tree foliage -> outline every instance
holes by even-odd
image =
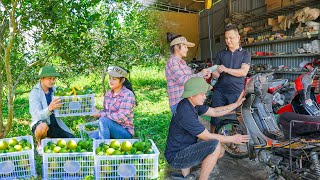
[[[94,73],[101,76],[101,85],[104,85],[106,68],[110,65],[116,64],[130,69],[133,65],[145,65],[156,64],[159,60],[161,49],[158,45],[157,14],[151,10],[145,8],[138,3],[132,0],[111,0],[107,1],[89,0],[81,0],[77,1],[71,0],[0,0],[0,99],[4,100],[0,104],[0,137],[4,137],[10,131],[13,117],[13,107],[14,97],[20,93],[16,91],[21,87],[29,87],[25,90],[29,91],[36,82],[36,74],[43,65],[48,64],[52,64],[57,67],[62,76],[65,80],[79,74],[87,74]],[[7,113],[4,114],[4,108],[7,108]],[[7,118],[3,118],[6,114]]]

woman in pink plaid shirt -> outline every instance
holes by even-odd
[[[210,77],[211,73],[209,69],[204,69],[200,72],[196,74],[193,74],[190,67],[188,67],[186,63],[182,58],[187,56],[188,47],[194,47],[195,45],[194,43],[188,42],[186,38],[179,35],[174,35],[170,33],[167,33],[167,39],[170,44],[170,49],[171,55],[169,59],[166,64],[165,71],[167,84],[167,88],[169,99],[170,108],[172,113],[175,114],[178,103],[182,100],[181,95],[182,95],[185,82],[191,78],[197,76],[206,78]]]
[[[105,94],[103,106],[105,106],[103,110],[93,115],[94,117],[99,118],[99,134],[100,138],[104,139],[131,139],[134,133],[133,118],[134,114],[133,109],[136,104],[135,96],[130,82],[128,80],[128,71],[120,67],[116,66],[110,66],[108,69],[110,90]],[[97,135],[93,135],[93,138],[99,138]]]

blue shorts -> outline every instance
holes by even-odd
[[[168,163],[174,168],[177,169],[181,169],[190,168],[196,166],[201,163],[206,157],[214,152],[219,142],[218,140],[209,140],[207,141],[201,141],[189,146],[186,148],[176,153],[174,157],[171,162]]]

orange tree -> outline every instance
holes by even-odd
[[[75,74],[84,74],[95,73],[101,76],[101,84],[104,88],[105,73],[108,66],[112,64],[120,65],[130,69],[134,65],[141,65],[156,64],[161,48],[158,44],[157,18],[156,13],[142,6],[133,0],[111,0],[107,1],[93,0],[74,1],[70,0],[0,0],[0,97],[1,101],[0,106],[0,138],[6,136],[11,129],[14,112],[14,100],[16,96],[23,92],[16,90],[20,87],[27,87],[27,93],[37,80],[35,77],[39,68],[45,64],[52,64],[56,66],[62,74],[65,79]]]

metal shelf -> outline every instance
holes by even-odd
[[[268,26],[268,27],[261,28],[261,27],[255,30],[254,30],[247,32],[247,36],[250,35],[263,32],[271,31],[272,30],[272,26]],[[224,31],[223,33],[217,34],[215,35],[219,36],[224,35]],[[254,26],[253,28],[255,28]]]
[[[276,75],[277,74],[300,74],[298,75],[306,73],[308,71],[274,71]]]
[[[309,57],[320,56],[320,54],[314,54],[308,53],[310,54],[294,54],[282,55],[278,55],[262,56],[251,56],[252,59],[257,59],[272,58],[283,58],[298,57]]]
[[[320,0],[305,0],[305,1],[294,4],[290,6],[285,7],[259,14],[245,20],[241,23],[245,26],[253,26],[249,23],[260,21],[266,20],[265,21],[269,18],[275,18],[280,15],[284,15],[296,13],[294,12],[301,9],[305,7],[312,7],[320,5]],[[316,54],[307,53],[305,54],[288,54],[282,55],[260,56],[252,56],[252,59],[255,60],[259,59],[264,62],[267,62],[275,66],[279,60],[284,61],[290,64],[291,60],[295,62],[300,59],[305,59],[302,57],[316,57],[320,56],[320,53]],[[249,47],[265,45],[270,44],[271,48],[274,48],[272,44],[282,43],[289,44],[285,42],[304,41],[316,39],[320,39],[320,32],[317,34],[312,34],[310,39],[308,36],[294,37],[287,37],[286,39],[282,39],[270,41],[266,41],[253,43],[249,44],[243,44],[242,47]],[[251,71],[249,72],[258,73],[268,73],[272,72],[278,76],[284,76],[290,78],[291,81],[293,77],[306,73],[308,71],[292,71],[278,70],[272,69],[274,70]],[[265,26],[264,28],[260,28],[247,33],[247,35],[253,35],[259,33],[267,32],[272,30],[272,26]],[[286,59],[272,59],[274,58],[288,58]],[[320,75],[320,71],[315,73]],[[295,24],[291,29],[296,26]]]
[[[315,5],[320,4],[320,1],[318,0],[305,0],[307,1],[299,2],[297,3],[290,6],[289,6],[282,8],[267,12],[267,13],[260,14],[246,20],[243,24],[246,24],[261,20],[263,20],[269,18],[275,17],[279,15],[282,15],[287,13],[291,13],[295,11],[303,8],[304,7],[310,7]]]
[[[261,28],[261,27],[255,30],[250,31],[246,34],[249,35],[256,34],[258,33],[267,32],[272,30],[272,26],[267,26],[263,28]],[[294,28],[298,27],[298,24],[294,24],[289,28]],[[287,32],[284,30],[279,30],[276,32]],[[253,28],[255,28],[254,26]]]
[[[264,70],[262,71],[252,71],[250,72],[261,73],[268,73],[273,72],[275,74],[298,74],[300,75],[305,73],[309,71],[278,71],[268,70]],[[320,72],[316,72],[316,74],[320,74]]]
[[[249,35],[259,33],[266,32],[272,30],[272,27],[270,26],[268,27],[262,28],[254,30],[248,32],[247,35]]]
[[[296,37],[283,39],[277,40],[267,41],[259,42],[243,45],[242,46],[242,47],[246,47],[258,45],[271,44],[285,42],[300,40],[311,39],[320,37],[319,36],[319,34],[314,34],[316,35],[311,35],[311,38],[308,38],[308,36]]]

